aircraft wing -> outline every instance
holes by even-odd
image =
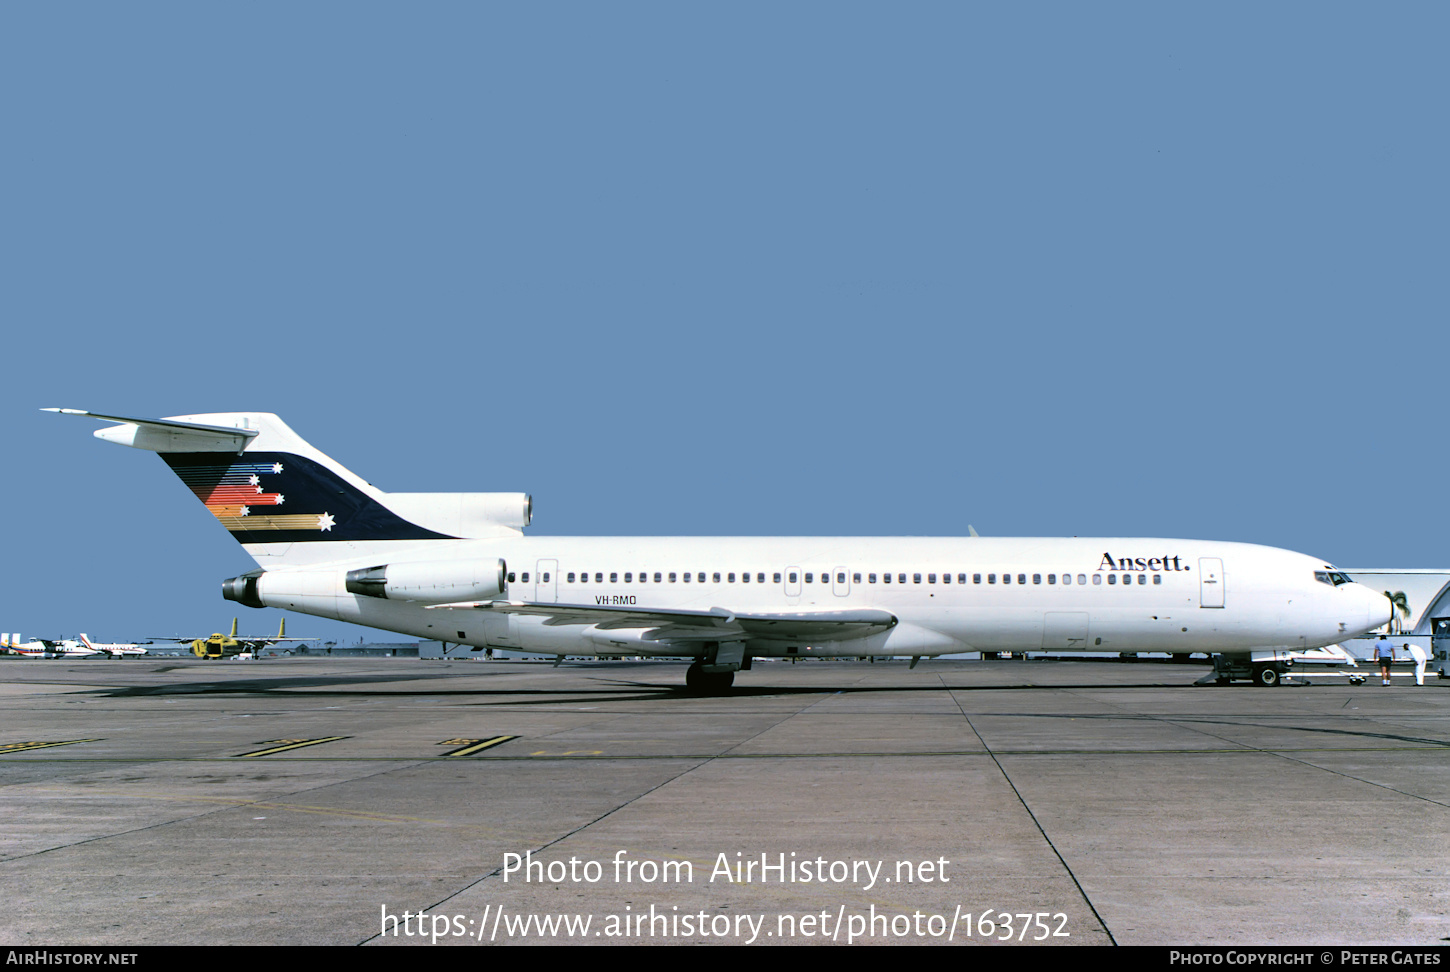
[[[321,637],[293,637],[263,636],[261,637],[240,637],[236,639],[238,643],[251,646],[265,646],[285,642],[297,642],[320,641]]]
[[[244,636],[237,636],[233,639],[239,643],[261,645],[284,642],[320,641],[321,637],[265,636],[252,637]],[[144,643],[165,642],[188,643],[198,640],[206,640],[214,636],[216,631],[208,634],[196,636],[147,636],[149,640]]]
[[[862,638],[891,629],[898,619],[889,612],[878,610],[861,610],[767,613],[737,613],[719,607],[708,610],[644,609],[631,606],[566,604],[542,602],[492,600],[433,605],[429,609],[468,609],[544,617],[547,626],[594,625],[603,630],[630,628],[660,628],[662,637],[678,640],[729,640],[744,639],[795,640],[813,638],[836,641]]]

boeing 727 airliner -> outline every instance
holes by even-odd
[[[435,640],[557,654],[689,657],[686,685],[698,692],[724,692],[754,658],[853,656],[928,656],[971,651],[1140,651],[1221,653],[1250,668],[1261,684],[1274,684],[1288,654],[1359,637],[1390,620],[1390,601],[1321,560],[1285,550],[1242,543],[1167,539],[530,537],[531,499],[523,493],[384,493],[312,447],[273,414],[241,412],[145,419],[53,408],[115,423],[94,433],[105,441],[156,452],[259,564],[258,569],[223,582],[223,596],[247,606],[284,608]]]

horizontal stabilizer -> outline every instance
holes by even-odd
[[[110,415],[83,410],[60,408],[47,408],[41,410],[62,414],[85,416],[99,420],[122,423],[118,426],[97,430],[95,436],[109,442],[157,452],[180,452],[241,451],[249,440],[259,435],[259,429],[221,426],[167,419],[153,419]]]

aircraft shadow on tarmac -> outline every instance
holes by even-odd
[[[569,700],[584,695],[614,700],[699,697],[677,681],[657,682],[585,676],[608,685],[581,689],[513,688],[480,688],[456,689],[435,687],[415,690],[352,688],[361,685],[382,685],[416,681],[438,681],[436,674],[340,675],[263,678],[240,678],[161,685],[98,687],[91,690],[101,696],[113,698],[222,694],[237,695],[290,695],[365,696],[546,697],[552,701]],[[719,698],[739,698],[846,694],[850,695],[935,693],[943,691],[995,692],[1033,690],[1061,691],[1078,690],[1104,690],[1105,685],[1075,684],[953,685],[943,684],[852,686],[736,686]],[[1167,683],[1109,685],[1112,690],[1176,688],[1184,686]],[[446,677],[476,677],[477,673],[468,673]]]
[[[480,700],[470,704],[515,706],[663,700],[695,697],[679,682],[656,682],[585,675],[597,684],[586,689],[509,688],[445,688],[437,686],[438,673],[370,675],[352,674],[266,678],[227,679],[166,685],[95,688],[93,693],[108,698],[131,698],[218,695],[247,696],[409,698],[424,697]],[[1162,689],[1191,687],[1169,683],[1113,684],[1022,684],[1006,685],[946,684],[847,686],[738,686],[714,700],[833,695],[860,696],[931,693],[946,691],[983,692]],[[1194,716],[1170,716],[1130,713],[1070,713],[978,712],[980,716],[998,715],[1021,718],[1121,721],[1151,721],[1270,729],[1401,742],[1446,748],[1450,741],[1390,733]],[[421,681],[434,682],[432,687],[400,689],[382,686]],[[484,673],[449,673],[443,677],[476,677]]]

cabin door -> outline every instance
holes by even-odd
[[[538,560],[537,567],[534,600],[538,602],[553,603],[557,602],[558,573],[556,560]]]
[[[1200,558],[1199,563],[1201,602],[1201,608],[1225,608],[1225,595],[1222,560],[1218,558]]]

